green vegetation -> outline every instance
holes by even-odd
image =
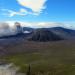
[[[27,73],[29,65],[30,63],[31,71],[31,75],[74,75],[75,73],[75,64],[69,63],[67,62],[63,59],[56,57],[54,58],[53,56],[52,58],[48,55],[37,53],[31,53],[27,54],[20,54],[10,55],[2,58],[4,59],[8,62],[13,62],[16,66],[20,67],[20,70],[19,71],[23,73]]]
[[[58,42],[54,43],[50,43],[52,44],[48,43],[39,43],[41,44],[37,43],[38,44],[34,43],[23,44],[19,45],[18,43],[17,47],[15,44],[15,46],[11,46],[11,47],[7,49],[9,50],[15,50],[16,52],[16,49],[19,50],[21,49],[21,51],[24,51],[25,48],[25,52],[18,52],[7,55],[1,57],[1,59],[6,61],[7,62],[11,63],[11,62],[15,64],[16,66],[20,67],[20,68],[19,72],[26,73],[28,75],[30,73],[30,75],[75,75],[75,48],[74,43],[63,42],[59,43],[61,42],[56,43]],[[30,72],[29,70],[29,64],[30,66]]]

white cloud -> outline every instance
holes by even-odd
[[[44,5],[47,0],[17,0],[19,4],[30,9],[35,13],[41,14],[39,13],[41,13],[44,8],[45,10],[45,5]]]
[[[17,22],[18,22],[22,25],[20,26],[31,27],[37,28],[37,27],[41,28],[44,27],[42,28],[47,27],[45,28],[50,27],[54,27],[63,25],[63,23],[51,22],[27,22],[17,21],[7,21],[5,22],[12,26],[14,26],[14,23]]]
[[[8,12],[3,14],[6,15],[10,17],[12,17],[16,15],[24,16],[28,14],[28,12],[24,9],[21,8],[17,13],[17,11],[13,11],[8,9],[2,9],[2,11]]]
[[[0,9],[5,12],[2,14],[5,15],[9,17],[12,17],[17,15],[21,16],[32,15],[36,15],[37,16],[44,11],[42,10],[46,8],[45,6],[45,2],[48,0],[17,0],[17,1],[20,5],[28,8],[32,10],[33,11],[28,11],[28,10],[24,8],[20,8],[19,11],[16,11],[8,9]]]
[[[22,25],[20,26],[27,27],[40,28],[44,28],[57,27],[62,27],[66,28],[73,29],[75,30],[75,22],[28,22],[16,21],[6,21],[6,23],[7,23],[12,27],[13,27],[15,22],[18,22]]]
[[[41,22],[37,23],[38,28],[39,27],[44,27],[42,28],[46,27],[46,28],[50,27],[54,27],[62,25],[62,23],[52,22]]]
[[[6,13],[3,13],[3,15],[5,15],[9,17],[12,17],[17,15],[20,16],[25,16],[29,14],[31,15],[35,15],[38,16],[39,14],[40,13],[36,13],[30,12],[25,9],[21,8],[19,11],[15,11],[7,9],[0,9]]]
[[[68,27],[68,28],[72,25],[68,23],[55,22],[25,22],[17,21],[22,24],[20,25],[23,26],[28,27],[39,28],[43,28],[56,27]]]
[[[66,28],[73,29],[75,30],[75,22],[69,22],[71,23],[67,22],[31,22],[33,23],[27,22],[20,22],[22,26],[27,26],[25,27],[29,26],[27,27],[40,28],[44,28],[57,27],[62,27]]]

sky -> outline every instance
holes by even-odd
[[[62,24],[60,25],[64,24],[62,25],[67,26],[74,28],[75,28],[75,0],[0,0],[0,21],[15,21],[30,22],[39,22],[38,26],[39,24],[39,26],[42,25],[44,26],[45,24],[45,27],[47,23],[48,27],[50,22],[50,25],[55,25],[59,24],[57,25]]]

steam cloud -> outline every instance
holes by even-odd
[[[0,37],[5,36],[14,35],[18,32],[16,32],[16,27],[15,26],[11,27],[10,26],[8,23],[0,23]]]

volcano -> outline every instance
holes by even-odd
[[[41,42],[50,41],[54,41],[63,40],[63,38],[62,38],[51,31],[47,29],[43,28],[39,28],[41,29],[36,29],[33,33],[29,39],[29,40],[34,41],[43,41]]]

